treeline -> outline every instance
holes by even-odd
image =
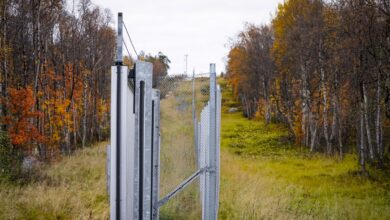
[[[113,63],[115,50],[115,32],[111,27],[111,13],[94,5],[88,0],[75,1],[57,0],[2,0],[0,4],[1,21],[0,44],[0,94],[1,104],[0,109],[1,129],[4,134],[8,136],[11,146],[1,146],[3,151],[16,151],[24,157],[29,156],[35,156],[44,160],[49,160],[61,154],[68,153],[79,147],[83,147],[95,141],[107,139],[109,134],[110,72],[110,67]]]
[[[341,158],[346,151],[355,150],[358,154],[362,172],[366,170],[366,162],[382,167],[385,160],[385,149],[384,134],[390,118],[390,2],[386,0],[336,0],[332,1],[310,0],[289,0],[278,6],[277,12],[270,25],[259,26],[248,24],[232,45],[228,58],[227,73],[236,97],[242,103],[244,114],[250,118],[258,116],[264,117],[267,122],[276,121],[286,123],[296,143],[315,151],[323,152],[329,155],[338,154]]]

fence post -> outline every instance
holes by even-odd
[[[152,109],[153,112],[152,117],[152,144],[153,144],[151,157],[152,156],[152,193],[151,191],[152,197],[152,220],[159,220],[159,208],[158,204],[159,198],[159,194],[160,172],[160,90],[153,90]]]
[[[201,113],[200,122],[200,130],[199,134],[200,136],[199,140],[200,152],[200,166],[204,168],[206,168],[206,172],[203,173],[200,178],[200,185],[202,209],[202,219],[204,220],[209,218],[207,218],[208,212],[208,205],[210,205],[208,201],[208,188],[209,184],[208,179],[208,159],[209,143],[209,101],[208,103],[204,108]]]
[[[152,201],[151,194],[152,196],[152,64],[140,61],[136,61],[136,67],[135,71],[136,79],[134,84],[129,83],[127,66],[112,66],[111,91],[111,137],[110,164],[110,219],[150,219],[152,211],[151,205]]]
[[[108,195],[110,195],[110,186],[111,172],[110,174],[111,170],[111,161],[110,163],[111,158],[110,153],[111,155],[111,149],[110,145],[107,145],[106,148],[106,190]]]
[[[216,157],[215,155],[216,161],[216,195],[215,208],[216,218],[218,218],[219,201],[220,181],[220,145],[221,119],[221,115],[222,97],[221,90],[219,85],[217,85],[216,98]]]
[[[206,201],[205,207],[206,209],[204,219],[207,220],[216,220],[218,207],[217,200],[217,188],[218,184],[217,175],[217,146],[217,98],[216,77],[216,73],[215,64],[210,64],[210,81],[209,116],[209,143],[208,156],[206,157],[208,168],[208,172],[206,175]]]
[[[127,76],[128,70],[126,66],[112,66],[111,89],[111,148],[109,156],[110,156],[110,172],[111,176],[110,181],[110,202],[111,206],[110,213],[111,219],[127,219],[132,206],[132,202],[128,195],[131,195],[132,183],[130,180],[132,179],[131,166],[130,162],[132,161],[133,154],[130,147],[134,145],[134,134],[128,131],[134,130],[134,114],[132,114],[132,105],[134,97],[133,92],[129,89]]]
[[[140,61],[136,61],[135,68],[135,111],[135,143],[134,147],[135,152],[134,165],[134,192],[132,196],[134,202],[133,219],[150,219],[152,214],[151,202],[152,200],[151,196],[152,186],[152,160],[151,156],[152,154],[152,92],[153,94],[152,85],[152,78],[153,66],[151,63]]]

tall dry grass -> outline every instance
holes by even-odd
[[[106,157],[106,147],[107,143],[101,143],[97,146],[77,151],[73,156],[65,157],[59,162],[42,168],[41,173],[41,177],[36,181],[24,186],[1,185],[0,192],[0,219],[109,219],[108,196],[106,192],[106,179],[105,175]]]

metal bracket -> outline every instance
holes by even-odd
[[[136,65],[135,63],[133,68],[129,70],[128,77],[129,86],[133,93],[134,95],[135,91],[136,77]],[[135,112],[135,99],[133,99],[133,115]]]

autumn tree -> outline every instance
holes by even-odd
[[[337,154],[342,158],[345,151],[354,151],[354,148],[346,147],[354,144],[358,145],[357,153],[359,157],[361,170],[365,172],[367,162],[382,167],[385,159],[384,138],[384,126],[389,123],[390,77],[390,55],[389,6],[388,1],[376,0],[364,0],[360,1],[346,0],[325,1],[317,0],[289,0],[279,5],[271,26],[259,27],[252,25],[246,26],[244,31],[239,34],[229,53],[227,66],[229,83],[233,86],[235,97],[241,101],[245,115],[251,117],[256,113],[264,116],[265,120],[269,121],[270,117],[286,124],[297,144],[307,147],[312,152],[318,151],[330,155]]]
[[[1,2],[1,23],[0,84],[2,105],[1,110],[2,126],[3,130],[7,130],[13,143],[21,147],[26,145],[30,149],[36,149],[42,159],[50,159],[49,153],[70,153],[79,146],[85,146],[93,142],[107,138],[109,133],[109,98],[110,82],[109,71],[114,59],[115,39],[115,33],[111,26],[111,15],[109,11],[100,9],[88,0],[81,1],[77,4],[60,0],[48,0],[30,1],[9,0]],[[17,106],[15,100],[21,100],[20,96],[25,96],[22,102],[23,106]],[[26,130],[20,129],[24,126]]]
[[[265,118],[268,124],[271,119],[271,107],[270,103],[271,95],[271,83],[273,79],[275,71],[274,61],[270,55],[273,42],[273,37],[271,28],[268,26],[257,26],[250,24],[246,24],[246,30],[239,34],[237,42],[234,43],[228,57],[228,76],[233,86],[235,96],[243,103],[243,107],[245,110],[245,115],[250,118],[254,116],[256,112],[260,112]],[[259,110],[259,102],[263,103],[262,104]]]

